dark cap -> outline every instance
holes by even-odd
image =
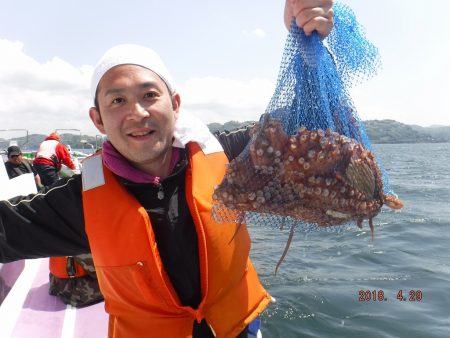
[[[8,147],[7,151],[7,155],[8,157],[16,155],[18,155],[22,154],[22,153],[19,147],[17,146],[11,146],[9,147]]]

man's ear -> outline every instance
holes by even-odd
[[[102,134],[106,134],[102,119],[100,113],[97,108],[93,107],[92,106],[89,110],[89,115],[92,121],[96,127]]]
[[[178,118],[179,110],[180,112],[181,99],[179,93],[174,93],[172,96],[172,104],[175,115],[175,118]]]

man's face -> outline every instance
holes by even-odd
[[[179,112],[180,98],[178,94],[171,95],[162,79],[152,71],[136,65],[120,65],[109,70],[102,78],[98,85],[97,96],[99,111],[94,108],[90,108],[90,117],[100,132],[106,135],[115,148],[136,167],[141,169],[156,168],[167,155],[168,150],[171,149],[175,123]]]
[[[18,165],[22,162],[22,154],[18,154],[20,155],[12,155],[9,157],[9,161],[13,164]]]

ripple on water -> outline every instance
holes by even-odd
[[[344,227],[335,233],[323,231],[297,231],[289,252],[276,277],[273,272],[287,239],[288,232],[266,227],[253,228],[249,226],[253,243],[251,255],[264,285],[277,302],[270,305],[263,315],[263,337],[280,337],[339,338],[343,337],[386,338],[394,337],[423,338],[450,338],[450,319],[448,307],[450,303],[450,244],[450,188],[449,145],[417,145],[381,145],[379,153],[386,168],[392,168],[391,187],[405,202],[405,208],[399,212],[384,208],[375,219],[375,240],[371,241],[367,223],[361,231],[353,224]],[[358,301],[359,290],[383,290],[387,301]],[[421,290],[424,294],[421,302],[400,301],[395,298],[399,291]]]

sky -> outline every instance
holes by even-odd
[[[57,129],[78,129],[83,134],[98,135],[88,116],[88,110],[92,103],[89,94],[90,75],[96,62],[108,48],[121,43],[137,43],[151,48],[159,53],[172,74],[182,101],[182,111],[189,111],[207,123],[216,122],[257,120],[264,111],[274,90],[287,32],[283,22],[283,0],[239,0],[217,1],[211,0],[173,1],[129,0],[125,2],[98,0],[84,0],[70,1],[50,0],[30,1],[20,0],[12,1],[0,0],[0,129],[26,129],[30,133],[46,134]],[[450,11],[450,0],[380,0],[376,1],[344,0],[355,13],[367,36],[377,47],[381,55],[382,67],[376,76],[353,88],[350,93],[362,120],[391,119],[404,123],[424,126],[437,125],[450,125],[450,20],[446,17]]]

